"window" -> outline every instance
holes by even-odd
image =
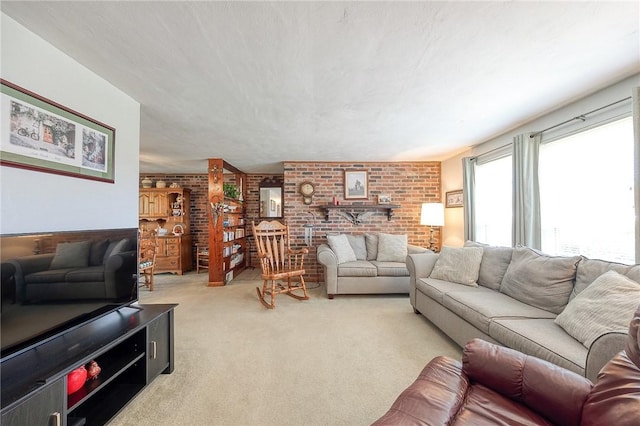
[[[634,163],[633,119],[629,117],[543,144],[540,149],[539,167],[542,252],[558,255],[570,255],[581,254],[588,257],[633,264],[635,260]]]
[[[509,155],[483,163],[479,161],[474,167],[475,185],[474,205],[475,211],[474,223],[475,241],[500,246],[512,246],[512,156]]]

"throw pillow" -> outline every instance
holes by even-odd
[[[89,263],[89,256],[91,241],[81,241],[83,242],[59,243],[56,247],[56,251],[51,263],[50,269],[62,269],[87,267]]]
[[[346,234],[348,241],[354,252],[356,256],[357,260],[367,260],[367,251],[366,246],[365,239],[364,235],[356,235]]]
[[[357,260],[356,256],[345,234],[338,235],[327,235],[328,244],[333,251],[336,255],[338,264],[340,264]]]
[[[477,283],[482,286],[495,290],[499,290],[504,276],[511,261],[513,251],[513,247],[504,247],[492,246],[472,241],[465,241],[465,247],[483,247],[483,254]]]
[[[92,242],[90,249],[89,262],[89,266],[98,266],[103,264],[105,254],[109,244],[109,240],[104,240],[96,241]]]
[[[500,291],[522,302],[553,313],[559,314],[567,305],[575,277],[578,262],[581,260],[581,256],[567,257],[556,257],[543,254],[526,247],[516,247],[513,251],[512,259],[501,283]]]
[[[405,263],[408,252],[407,247],[408,243],[408,239],[407,235],[395,235],[380,233],[378,236],[378,251],[376,260],[382,262],[398,262]]]
[[[596,338],[607,332],[616,331],[626,331],[635,311],[640,304],[640,284],[614,271],[608,271],[599,277],[585,289],[577,295],[555,319],[555,323],[562,327],[566,332],[589,348]]]
[[[478,277],[483,254],[483,248],[479,247],[468,247],[456,248],[444,246],[441,251],[430,275],[431,278],[443,280],[470,286],[477,286]]]
[[[378,234],[371,234],[367,233],[365,236],[365,242],[366,246],[367,254],[366,260],[376,260],[378,251]]]

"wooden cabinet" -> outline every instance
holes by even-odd
[[[192,238],[190,234],[190,196],[191,190],[187,188],[151,188],[149,189],[140,189],[139,196],[139,211],[140,227],[144,229],[152,229],[163,228],[167,234],[158,236],[158,252],[156,258],[155,273],[167,272],[181,274],[192,269]]]
[[[1,368],[3,372],[0,389],[2,402],[1,421],[2,425],[56,426],[81,424],[92,425],[105,425],[159,374],[172,372],[174,363],[174,304],[159,304],[124,307],[48,341],[42,343],[30,350],[2,361]],[[92,360],[96,360],[102,369],[96,380],[87,381],[81,389],[70,395],[66,394],[66,375],[78,366],[83,365]],[[23,374],[5,374],[20,370]]]
[[[146,189],[140,191],[139,198],[139,214],[140,218],[150,218],[148,219],[163,218],[169,216],[169,206],[167,194],[164,189]]]
[[[158,236],[158,250],[156,256],[156,262],[155,273],[167,272],[174,273],[181,275],[185,272],[192,269],[192,239],[191,235],[183,235],[177,236],[173,235],[169,236]]]

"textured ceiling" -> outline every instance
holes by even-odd
[[[206,158],[220,157],[247,173],[282,173],[282,161],[374,161],[441,160],[640,70],[639,2],[184,2],[1,2],[2,11],[141,103],[140,171],[144,172],[206,172]]]

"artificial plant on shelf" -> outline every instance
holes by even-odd
[[[238,198],[238,190],[236,186],[232,184],[228,183],[224,183],[223,186],[223,190],[224,196],[229,198],[236,199]]]

